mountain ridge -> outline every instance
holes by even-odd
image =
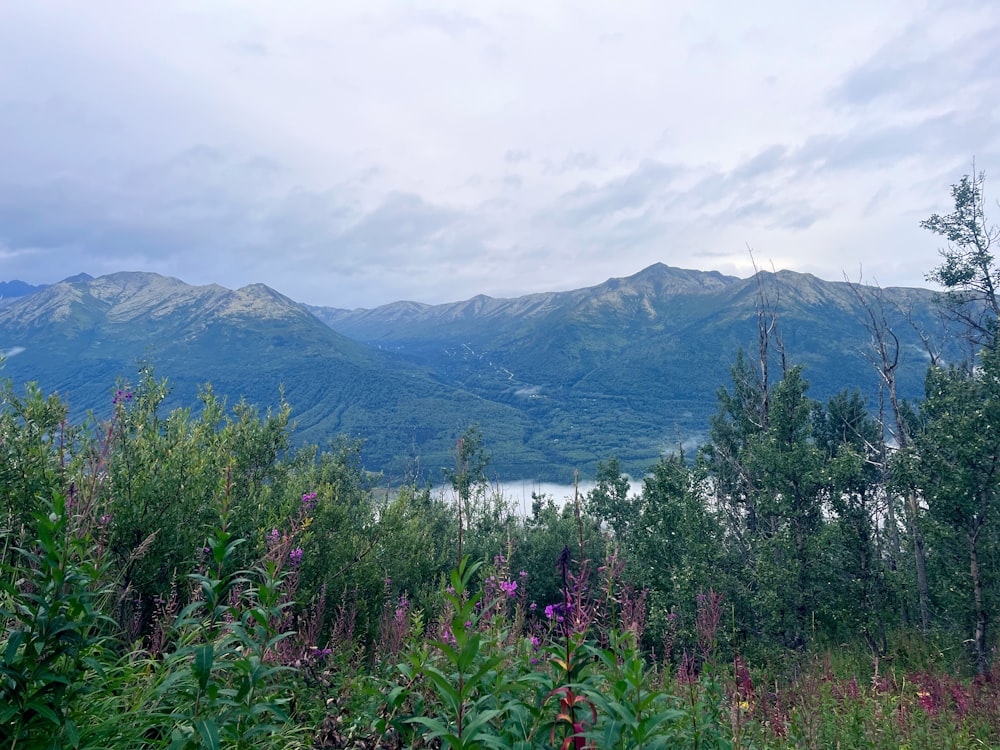
[[[497,299],[482,295],[441,306],[406,301],[351,311],[300,304],[262,283],[230,290],[216,284],[193,286],[175,278],[139,271],[57,282],[0,308],[0,352],[11,352],[2,374],[68,393],[83,409],[107,410],[105,394],[117,378],[129,376],[138,361],[151,359],[176,386],[178,403],[193,403],[200,384],[210,380],[218,393],[264,405],[273,404],[283,385],[299,424],[300,441],[321,443],[339,433],[364,438],[369,466],[397,477],[418,459],[426,467],[448,466],[456,437],[473,422],[495,443],[494,466],[512,478],[568,480],[575,468],[591,476],[597,462],[615,454],[637,476],[663,452],[702,440],[738,350],[756,345],[759,307],[769,307],[778,315],[778,331],[793,364],[804,364],[814,398],[824,399],[844,387],[859,387],[870,404],[877,400],[878,378],[863,353],[868,340],[857,292],[869,289],[788,271],[764,272],[748,279],[656,265],[582,289]],[[891,317],[904,345],[899,387],[903,396],[919,396],[926,364],[903,309],[929,331],[934,327],[933,291],[906,287],[880,290],[887,302],[901,307]]]

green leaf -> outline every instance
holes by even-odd
[[[214,660],[214,643],[208,643],[195,648],[195,655],[192,665],[192,669],[201,690],[205,689],[211,676]]]
[[[28,714],[34,712],[54,725],[58,726],[62,723],[58,714],[49,705],[35,701],[30,701],[24,706],[23,713]]]
[[[218,750],[221,746],[221,739],[218,727],[214,721],[206,719],[200,719],[195,722],[195,727],[205,746],[211,750]]]
[[[451,678],[446,676],[434,667],[428,665],[424,667],[424,673],[433,683],[440,698],[447,701],[448,706],[453,714],[457,715],[460,704],[462,699],[460,695],[458,687],[454,685]]]

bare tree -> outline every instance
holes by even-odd
[[[865,313],[864,325],[869,335],[871,351],[868,357],[880,377],[880,394],[879,419],[884,434],[889,433],[899,449],[905,449],[911,440],[897,389],[896,377],[900,355],[900,340],[890,324],[881,287],[852,282],[844,277]],[[921,530],[919,501],[916,492],[912,490],[906,493],[905,501],[907,529],[913,542],[917,585],[918,607],[921,631],[927,633],[930,627],[929,587],[927,575],[925,542]],[[899,559],[901,547],[895,515],[894,498],[887,493],[887,522],[890,538],[891,560]],[[890,465],[887,442],[883,440],[881,451],[881,468],[884,478],[888,478]],[[884,403],[887,394],[892,415],[892,424],[887,428]]]

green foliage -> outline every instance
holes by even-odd
[[[219,529],[209,541],[211,562],[216,568],[215,575],[191,574],[201,596],[181,611],[173,624],[172,640],[178,645],[164,656],[163,666],[157,670],[165,674],[151,693],[150,719],[170,738],[169,748],[250,747],[286,733],[288,699],[285,675],[291,668],[274,661],[274,655],[291,633],[278,628],[289,602],[281,601],[280,591],[288,574],[281,574],[275,561],[270,561],[253,571],[224,572],[241,541]]]
[[[16,394],[10,381],[0,381],[0,496],[2,500],[3,524],[9,529],[32,526],[39,503],[48,499],[64,485],[65,467],[62,462],[68,452],[72,450],[76,430],[66,425],[67,407],[57,395],[45,397],[35,383],[26,384],[23,397]]]
[[[91,539],[80,535],[65,497],[57,493],[35,514],[35,539],[24,540],[25,546],[12,549],[19,559],[13,563],[0,563],[0,742],[7,746],[61,747],[78,745],[79,731],[73,715],[84,707],[91,687],[86,675],[104,656],[108,619],[98,607],[109,570],[96,560]],[[11,541],[9,532],[3,541]]]
[[[561,601],[563,583],[556,562],[562,550],[568,547],[577,549],[582,530],[584,559],[602,559],[605,554],[606,543],[598,519],[585,512],[577,520],[573,500],[567,500],[560,508],[550,496],[533,495],[532,514],[524,520],[521,533],[516,537],[514,547],[510,555],[510,562],[512,570],[525,571],[531,586],[532,602],[540,607]]]
[[[444,638],[434,643],[442,653],[446,667],[442,669],[428,662],[421,669],[445,711],[438,716],[414,716],[411,721],[422,726],[426,738],[439,741],[445,746],[457,750],[481,746],[502,747],[492,730],[491,722],[504,713],[499,709],[486,707],[489,697],[485,690],[490,676],[502,659],[499,654],[487,655],[481,652],[482,635],[471,629],[480,595],[468,596],[469,584],[480,564],[470,564],[467,557],[451,575],[451,590],[445,595],[453,611]]]
[[[936,214],[921,222],[921,227],[946,238],[948,246],[941,250],[942,262],[926,278],[945,287],[949,307],[953,315],[966,327],[971,338],[978,343],[992,344],[996,334],[996,323],[1000,310],[997,288],[1000,283],[1000,268],[996,264],[991,247],[1000,237],[1000,227],[989,224],[986,218],[986,200],[984,195],[985,173],[979,172],[971,176],[965,175],[951,189],[954,206],[953,212],[943,216]]]
[[[996,615],[1000,601],[995,572],[1000,544],[997,522],[1000,511],[1000,352],[990,348],[983,353],[981,369],[970,373],[966,368],[932,369],[927,376],[928,395],[923,408],[923,427],[901,460],[923,491],[928,516],[932,524],[928,532],[938,553],[933,559],[937,581],[935,589],[943,610],[964,613],[958,624],[967,631],[978,671],[986,672],[989,660],[987,625]]]

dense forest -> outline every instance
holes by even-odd
[[[910,404],[896,397],[894,335],[875,297],[867,305],[873,362],[885,386],[878,411],[849,389],[820,404],[781,338],[781,322],[761,298],[758,339],[738,354],[700,451],[663,455],[632,490],[614,455],[599,464],[595,489],[566,499],[535,495],[529,515],[520,516],[490,479],[490,424],[469,426],[439,487],[416,485],[387,490],[361,463],[356,441],[293,450],[291,406],[281,402],[265,413],[244,403],[228,405],[206,386],[197,405],[165,411],[169,383],[148,367],[109,390],[112,418],[71,423],[63,400],[7,381],[0,396],[0,742],[9,747],[404,747],[495,748],[968,747],[1000,744],[1000,665],[995,657],[1000,586],[1000,349],[996,345],[1000,272],[989,249],[999,232],[984,219],[983,176],[974,174],[953,187],[954,212],[923,223],[948,243],[929,278],[945,287],[942,310],[964,325],[970,358],[942,363],[931,340],[925,398]]]

